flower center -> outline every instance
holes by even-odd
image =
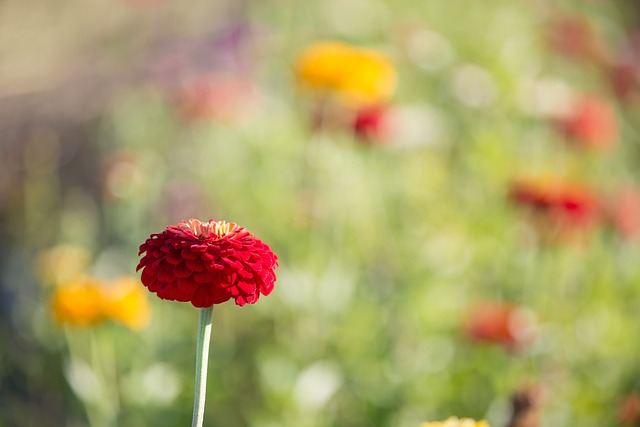
[[[183,222],[180,226],[182,229],[189,230],[197,237],[200,239],[207,239],[212,238],[218,240],[234,231],[238,226],[234,223],[229,223],[225,221],[219,221],[211,220],[207,222],[202,222],[196,219],[191,219]]]

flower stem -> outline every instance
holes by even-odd
[[[199,310],[199,318],[197,338],[196,361],[195,389],[194,398],[194,405],[192,423],[192,427],[202,427],[204,416],[207,372],[209,348],[211,335],[211,329],[213,309],[213,305]]]

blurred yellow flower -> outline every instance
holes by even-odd
[[[456,417],[451,417],[446,420],[439,422],[428,422],[424,423],[419,427],[489,427],[489,424],[485,421],[476,421],[467,418],[459,419]]]
[[[133,329],[140,329],[148,323],[150,315],[149,305],[142,285],[132,278],[122,278],[111,284],[106,284],[90,277],[84,276],[78,279],[64,283],[57,287],[52,298],[52,308],[55,319],[60,323],[81,326],[90,326],[102,321],[111,320],[118,321]]]
[[[54,285],[69,281],[81,275],[87,268],[90,262],[90,256],[87,250],[79,246],[67,244],[62,244],[56,246],[41,253],[36,260],[36,269],[38,276],[44,285]]]
[[[388,58],[383,54],[377,51],[360,48],[337,42],[322,42],[308,47],[301,53],[294,65],[296,76],[301,85],[307,89],[336,97],[340,101],[351,105],[376,104],[387,101],[394,92],[396,84],[396,75],[395,70]]]
[[[60,323],[83,326],[88,326],[96,324],[104,319],[103,305],[104,301],[100,283],[93,279],[88,277],[83,277],[81,279],[63,284],[55,290],[52,301],[52,309],[56,320]]]
[[[150,317],[150,313],[149,304],[146,295],[146,291],[138,281],[130,277],[126,277],[118,280],[104,290],[105,296],[104,313],[110,318],[121,322],[133,329],[138,329],[142,328],[148,324]]]

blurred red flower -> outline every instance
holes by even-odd
[[[611,226],[623,237],[629,239],[634,239],[640,237],[640,190],[631,186],[627,186],[619,189],[610,196],[605,198],[604,203],[604,208],[606,219]]]
[[[568,223],[583,226],[591,224],[599,216],[598,200],[596,194],[586,187],[550,178],[535,180],[524,180],[516,181],[511,190],[511,197],[517,203],[528,206]]]
[[[161,233],[151,235],[140,247],[139,255],[145,254],[136,269],[142,269],[141,281],[150,291],[155,293],[162,299],[190,302],[196,307],[202,308],[221,303],[234,298],[237,305],[243,306],[247,303],[255,303],[259,298],[260,294],[267,295],[273,290],[276,277],[274,271],[278,264],[277,257],[268,246],[244,228],[240,227],[234,223],[212,220],[205,222],[193,219],[169,226]]]
[[[611,65],[608,70],[608,76],[614,92],[622,101],[630,101],[636,94],[640,86],[640,68],[631,62],[621,61]]]
[[[359,142],[374,144],[382,144],[390,142],[396,128],[396,118],[395,111],[387,105],[381,104],[357,107],[337,104],[330,102],[316,104],[312,119],[312,128],[317,131],[344,132],[351,132]]]
[[[464,324],[464,331],[466,336],[475,341],[488,342],[502,345],[510,349],[515,349],[530,343],[535,333],[536,323],[533,314],[525,308],[503,302],[483,302],[472,308]]]
[[[600,218],[600,204],[597,194],[587,187],[577,184],[566,182],[559,179],[549,177],[536,179],[521,179],[513,183],[510,190],[510,199],[519,205],[529,208],[533,214],[532,218],[537,230],[545,237],[553,238],[558,237],[580,237],[574,233],[589,230]]]
[[[387,106],[380,105],[362,108],[356,111],[353,119],[352,126],[355,135],[359,138],[366,141],[376,141],[381,142],[388,141],[391,135],[392,122],[391,111]]]
[[[549,25],[547,33],[547,42],[551,48],[561,54],[577,59],[589,60],[599,64],[606,62],[609,54],[604,44],[590,23],[580,16],[563,16],[552,21]]]
[[[606,72],[614,92],[620,100],[627,102],[638,98],[640,91],[640,32],[632,32],[625,40],[614,58],[609,62]]]
[[[633,393],[624,397],[622,401],[618,404],[618,418],[621,423],[626,426],[636,425],[640,420],[640,394]]]
[[[559,129],[566,135],[570,142],[580,146],[597,149],[608,149],[613,147],[617,143],[618,135],[618,126],[616,113],[609,104],[600,98],[592,96],[584,96],[578,99],[571,111],[567,114],[558,118],[557,124]]]

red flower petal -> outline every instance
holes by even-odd
[[[144,255],[137,266],[137,270],[142,270],[141,280],[146,287],[163,299],[190,302],[197,307],[206,307],[224,302],[233,297],[238,305],[252,304],[258,301],[260,294],[267,295],[273,290],[276,278],[274,270],[278,266],[277,257],[269,247],[245,229],[239,227],[235,224],[212,220],[204,223],[193,219],[166,228],[162,233],[152,234],[140,247],[139,255]]]

